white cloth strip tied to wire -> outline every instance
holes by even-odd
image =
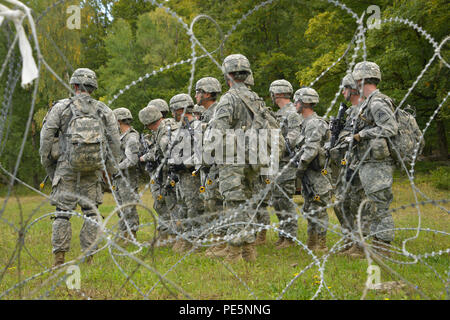
[[[19,47],[23,62],[22,65],[22,79],[21,84],[23,88],[27,87],[34,80],[38,77],[38,70],[35,61],[33,57],[31,46],[29,42],[24,29],[22,25],[25,15],[25,13],[20,10],[12,10],[5,6],[0,3],[0,26],[1,26],[5,18],[12,21],[14,23],[19,39]]]

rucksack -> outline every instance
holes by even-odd
[[[398,108],[395,114],[398,125],[398,134],[395,136],[388,139],[390,141],[389,145],[391,154],[397,166],[402,167],[402,162],[407,165],[411,165],[414,159],[414,155],[416,157],[422,153],[425,144],[425,140],[413,114],[412,114],[406,110],[412,111],[415,115],[415,109],[409,105],[404,109]],[[391,101],[395,111],[395,104]]]
[[[231,89],[229,92],[236,95],[243,101],[246,106],[250,111],[252,115],[252,124],[251,129],[264,129],[268,130],[267,143],[268,143],[267,148],[268,155],[272,155],[274,148],[278,148],[278,161],[280,161],[284,155],[285,149],[285,140],[281,132],[278,122],[275,117],[265,105],[264,101],[260,99],[253,100],[241,94],[240,94],[238,90]],[[276,129],[279,132],[277,141],[276,146],[272,144],[272,129]]]
[[[78,99],[69,104],[72,112],[72,117],[69,121],[65,135],[66,137],[66,153],[69,164],[75,172],[91,172],[104,168],[104,161],[106,158],[106,140],[103,122],[101,118],[101,112],[95,104],[94,110],[85,110]]]
[[[422,153],[425,143],[423,135],[417,123],[414,115],[415,113],[415,108],[409,105],[404,109],[398,108],[392,99],[381,93],[377,95],[390,105],[395,114],[396,121],[398,124],[398,134],[392,137],[388,138],[388,145],[391,156],[398,167],[402,168],[402,162],[406,165],[411,165],[416,155],[416,157]],[[408,112],[407,110],[411,111],[412,113]]]

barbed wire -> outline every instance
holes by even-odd
[[[285,165],[275,176],[271,183],[255,194],[239,209],[255,211],[249,222],[235,222],[240,212],[235,210],[211,213],[201,217],[177,219],[182,223],[198,222],[207,216],[212,222],[200,227],[195,234],[175,230],[176,238],[159,242],[164,245],[182,239],[192,242],[195,246],[187,252],[163,274],[144,261],[146,257],[155,258],[154,248],[156,241],[156,235],[148,243],[140,243],[133,236],[127,240],[116,231],[117,224],[107,227],[112,218],[125,207],[135,205],[141,207],[155,220],[138,227],[149,226],[155,233],[157,225],[154,210],[143,205],[142,198],[151,183],[146,184],[143,191],[136,195],[140,201],[134,203],[120,204],[113,191],[112,195],[115,205],[102,222],[100,210],[95,209],[97,220],[74,211],[63,213],[91,223],[99,227],[99,232],[95,240],[86,251],[74,259],[54,268],[48,268],[30,253],[25,245],[25,237],[32,227],[50,217],[55,216],[58,212],[44,214],[32,220],[42,206],[50,200],[49,196],[35,189],[19,179],[17,175],[34,110],[39,82],[39,77],[35,82],[30,109],[24,135],[12,173],[8,171],[0,164],[0,168],[10,179],[8,190],[0,214],[0,221],[9,224],[19,235],[16,247],[5,267],[1,270],[0,285],[8,269],[16,260],[18,264],[18,282],[0,294],[0,298],[8,297],[17,288],[22,299],[22,288],[28,283],[50,273],[51,276],[29,293],[27,299],[37,295],[40,289],[51,283],[50,287],[38,298],[46,298],[67,280],[68,274],[62,275],[66,266],[78,265],[90,255],[96,254],[106,249],[113,263],[125,279],[121,289],[129,281],[136,290],[146,300],[160,283],[176,298],[173,288],[187,298],[194,298],[192,294],[187,292],[167,276],[200,247],[207,247],[220,242],[230,242],[236,235],[215,236],[214,231],[238,225],[244,225],[243,231],[239,236],[251,235],[264,230],[270,230],[292,240],[298,247],[309,255],[313,261],[301,269],[288,283],[277,298],[281,300],[295,282],[314,266],[318,267],[320,283],[311,298],[315,300],[325,289],[334,300],[335,296],[325,281],[325,266],[331,256],[348,244],[340,245],[346,237],[338,224],[325,225],[322,220],[298,214],[278,223],[264,224],[256,223],[256,215],[260,208],[266,209],[263,204],[273,187],[279,189],[295,207],[296,212],[303,212],[296,202],[287,195],[278,183],[278,179],[289,166]],[[448,254],[450,249],[427,252],[416,255],[406,250],[406,242],[418,238],[420,232],[430,232],[444,236],[449,236],[449,232],[421,227],[421,219],[420,206],[430,205],[437,206],[448,213],[447,209],[438,205],[448,203],[448,199],[434,200],[418,189],[414,182],[414,168],[418,154],[419,146],[418,142],[409,173],[406,165],[402,163],[411,187],[415,202],[410,204],[391,209],[387,213],[392,213],[411,208],[417,209],[419,220],[416,228],[398,228],[388,229],[395,232],[402,231],[416,231],[416,236],[403,240],[401,249],[390,244],[389,249],[377,247],[376,243],[368,244],[367,240],[377,234],[373,232],[362,237],[362,228],[359,224],[360,238],[352,239],[363,245],[369,265],[374,261],[383,266],[391,275],[395,275],[407,282],[422,296],[428,298],[418,287],[411,284],[383,262],[380,258],[398,265],[423,264],[432,271],[445,286],[444,277],[424,259]],[[230,29],[221,40],[219,47],[210,52],[206,50],[194,34],[193,27],[200,18],[205,18],[214,23],[221,35],[222,31],[216,21],[209,16],[201,15],[194,18],[190,26],[172,9],[156,1],[150,0],[152,4],[163,9],[182,25],[190,39],[191,45],[191,58],[170,64],[148,73],[121,89],[109,102],[110,105],[120,96],[142,81],[161,72],[186,63],[191,63],[191,76],[189,80],[188,90],[190,95],[195,73],[195,65],[198,60],[207,57],[220,69],[220,65],[212,55],[222,49],[230,35],[254,12],[274,2],[274,0],[261,2],[243,15]],[[302,241],[283,231],[282,225],[298,219],[310,220],[324,227],[340,238],[327,253],[321,256],[310,250]],[[46,199],[24,220],[24,212],[18,197],[20,222],[19,229],[4,217],[6,206],[11,196],[15,182],[18,182]],[[356,32],[344,53],[312,82],[311,86],[321,79],[349,53],[354,41],[356,45],[347,72],[351,71],[361,48],[364,62],[367,56],[365,37],[366,30],[363,25],[364,13],[360,18],[349,8],[338,1],[326,1],[343,10],[352,16],[358,25]],[[441,49],[450,37],[446,37],[439,45],[423,28],[406,19],[396,17],[382,20],[381,23],[396,22],[402,23],[417,31],[428,40],[435,49],[435,53],[408,90],[396,110],[401,107],[436,58],[449,67],[441,55]],[[9,59],[9,71],[1,115],[4,120],[11,116],[12,106],[12,97],[18,77],[18,68],[14,69],[13,49],[17,40],[16,36],[11,45],[2,68],[2,73]],[[18,7],[24,10],[31,26],[31,35],[37,52],[39,74],[42,66],[71,92],[73,91],[48,64],[40,52],[36,32],[29,9],[22,4]],[[21,270],[21,252],[23,248],[44,270],[22,280]],[[145,293],[131,277],[142,267],[158,277],[158,281]],[[249,293],[253,298],[258,298],[251,286],[225,261],[218,260]],[[129,274],[118,262],[116,257],[123,257],[135,262],[138,266]],[[375,253],[372,249],[383,249],[393,254],[414,259],[406,262]],[[448,93],[433,113],[422,132],[424,134],[448,99]],[[131,253],[117,243],[116,239],[122,239],[139,248]],[[43,12],[36,20],[36,26],[50,10],[66,1],[57,1],[47,8]],[[343,201],[335,201],[322,208],[311,211],[310,215],[333,208]],[[325,118],[332,109],[342,89],[340,84],[338,91],[326,112]],[[354,176],[369,153],[369,148],[355,170]],[[92,201],[77,194],[70,194],[81,200],[90,202]],[[136,257],[144,248],[148,249],[143,258]],[[92,299],[90,295],[77,291],[83,298]],[[197,57],[196,45],[205,53]],[[416,191],[428,200],[419,201]],[[113,189],[112,181],[107,177],[108,186]],[[358,211],[358,222],[362,212],[362,205]],[[103,159],[104,170],[108,172],[105,159]],[[349,189],[351,183],[346,183],[345,192]],[[53,41],[59,55],[63,54]],[[100,249],[93,248],[106,241]],[[9,125],[5,130],[7,139],[9,130]],[[131,231],[127,221],[125,220],[127,230]],[[367,291],[367,284],[364,289],[363,298]],[[117,159],[113,159],[113,162],[117,168]],[[175,221],[168,221],[168,227]],[[19,1],[9,0],[15,4]],[[3,126],[0,132],[3,136]]]

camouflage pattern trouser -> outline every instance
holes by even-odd
[[[169,187],[163,190],[161,186],[157,183],[153,183],[151,186],[151,191],[153,199],[153,207],[158,215],[158,224],[157,228],[158,232],[162,235],[172,235],[176,234],[175,229],[176,231],[175,219],[173,213],[176,207],[177,203],[175,188]]]
[[[217,226],[223,218],[223,202],[222,197],[219,191],[219,172],[217,166],[213,165],[207,174],[202,172],[200,177],[205,187],[205,191],[202,195],[204,202],[205,206],[206,220],[210,225],[213,230],[213,234],[216,236],[222,236],[226,235],[226,228],[221,228]]]
[[[115,194],[118,201],[119,205],[122,205],[133,202],[139,202],[138,186],[133,183],[135,185],[131,185],[129,180],[124,177],[120,177],[114,179],[113,184],[115,188]],[[124,206],[119,212],[119,231],[123,233],[128,231],[128,227],[132,231],[137,232],[139,227],[139,218],[137,210],[135,205],[130,206]]]
[[[293,238],[297,238],[298,222],[296,216],[296,207],[293,201],[293,195],[295,194],[296,186],[296,168],[285,168],[282,174],[278,179],[279,182],[273,185],[272,192],[272,197],[273,205],[280,223],[279,227],[284,233],[289,235]],[[281,162],[280,167],[283,168],[286,164]],[[281,231],[279,237],[286,237],[281,234]]]
[[[325,209],[321,210],[319,209],[326,207],[331,201],[331,192],[321,195],[319,200],[315,200],[313,196],[306,195],[303,188],[302,190],[302,195],[304,198],[304,204],[302,208],[302,211],[308,222],[307,231],[308,235],[315,234],[322,236],[326,236],[328,225],[328,215]]]
[[[390,163],[382,162],[380,163],[364,163],[359,170],[359,176],[366,195],[375,205],[375,211],[370,222],[370,226],[371,234],[378,239],[386,242],[390,242],[394,240],[394,221],[391,213],[388,213],[389,207],[393,199],[392,187],[393,179],[393,168]]]
[[[183,228],[182,226],[184,232],[192,232],[193,235],[198,236],[201,232],[200,228],[205,223],[203,215],[204,215],[204,204],[200,196],[200,185],[201,185],[199,177],[193,177],[191,172],[183,171],[178,173],[179,181],[178,185],[182,203],[185,207],[187,217],[186,218],[183,223]]]
[[[74,211],[78,203],[85,217],[80,233],[80,242],[82,250],[85,251],[91,247],[95,242],[99,231],[99,227],[96,221],[99,221],[99,217],[96,213],[96,209],[102,202],[103,195],[102,191],[101,182],[96,174],[93,173],[89,176],[81,176],[78,183],[76,176],[66,177],[57,176],[53,179],[51,197],[51,204],[55,206],[60,213],[56,213],[52,226],[52,241],[53,253],[62,252],[69,252],[72,234],[70,219],[72,215],[60,211]],[[96,250],[97,246],[95,245],[90,250]]]
[[[341,225],[342,231],[344,235],[354,232],[359,233],[357,218],[360,204],[367,198],[358,175],[356,173],[345,193],[345,188],[347,187],[348,183],[345,178],[345,168],[341,176],[336,185],[336,193],[335,193],[337,205],[334,206],[334,211]],[[370,231],[369,221],[374,210],[372,202],[366,202],[361,209],[361,231],[364,236],[368,235]],[[351,174],[352,170],[348,172]]]
[[[219,189],[224,201],[224,208],[226,211],[226,215],[232,225],[227,228],[227,235],[230,236],[229,244],[236,246],[240,246],[249,243],[255,242],[255,232],[251,232],[256,228],[250,222],[257,221],[257,217],[255,213],[256,204],[251,205],[246,201],[251,198],[255,190],[261,191],[264,186],[261,183],[261,179],[258,172],[254,170],[251,166],[241,165],[221,165],[219,168]]]

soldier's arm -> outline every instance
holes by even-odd
[[[119,165],[119,169],[123,170],[124,169],[131,167],[136,166],[139,160],[138,156],[139,152],[139,143],[137,135],[132,134],[126,143],[125,150],[125,158]]]
[[[300,127],[301,123],[301,118],[296,113],[292,113],[287,117],[288,132],[285,138],[289,144],[292,150],[293,149],[299,140],[301,135]]]
[[[395,119],[395,116],[390,106],[385,100],[381,99],[373,99],[375,100],[371,103],[371,107],[370,111],[374,121],[374,127],[361,130],[359,133],[360,139],[371,139],[379,137],[391,137],[397,134],[398,130],[398,125]]]
[[[310,121],[306,124],[305,131],[305,142],[303,146],[301,152],[302,154],[300,160],[300,165],[304,170],[311,163],[318,154],[321,146],[321,142],[323,134],[324,134],[323,129],[323,125],[318,121]]]
[[[40,135],[40,147],[39,152],[41,160],[41,164],[45,167],[49,166],[51,161],[49,158],[51,151],[54,137],[60,127],[61,119],[59,110],[61,105],[57,104],[50,109],[45,118],[43,124]]]
[[[105,113],[104,111],[105,121],[105,127],[107,135],[108,144],[113,156],[116,160],[120,159],[121,155],[120,144],[120,135],[116,119],[111,109],[105,105],[104,106]]]

